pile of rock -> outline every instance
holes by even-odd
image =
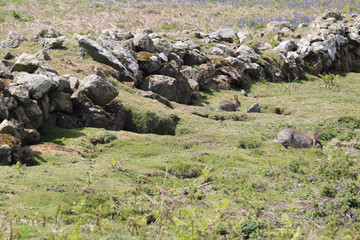
[[[360,57],[360,16],[342,15],[336,12],[328,12],[311,23],[313,32],[297,41],[293,39],[280,41],[280,37],[275,38],[280,42],[273,49],[270,44],[264,44],[262,49],[266,49],[266,54],[259,54],[256,43],[244,44],[250,36],[236,33],[231,29],[227,28],[206,35],[196,31],[189,32],[199,41],[184,37],[170,41],[165,35],[161,36],[148,29],[133,33],[114,30],[104,30],[97,41],[87,36],[75,35],[80,47],[96,61],[112,67],[115,71],[114,77],[144,91],[143,97],[153,98],[171,108],[170,100],[187,105],[202,97],[199,91],[204,88],[223,89],[242,89],[253,79],[266,79],[270,81],[299,79],[307,68],[315,75],[331,72],[350,72]],[[59,76],[45,60],[51,59],[43,50],[36,56],[25,52],[18,56],[14,64],[4,61],[0,63],[0,164],[14,163],[22,158],[21,146],[39,141],[40,137],[38,130],[47,119],[65,128],[71,128],[87,126],[118,130],[123,129],[129,112],[118,102],[113,100],[118,94],[118,90],[104,76],[92,75],[80,80],[72,75]],[[53,30],[45,30],[30,39],[41,43],[43,49],[55,48],[62,48],[65,38]],[[269,33],[289,33],[295,30],[289,22],[273,22],[268,24],[265,35]],[[19,33],[10,32],[7,39],[0,41],[0,48],[14,48],[27,39]],[[216,46],[206,48],[199,45],[200,41],[205,43],[216,42]],[[5,52],[4,59],[14,58],[10,52]],[[259,107],[255,106],[252,111],[259,112]]]
[[[128,112],[120,103],[113,100],[118,94],[118,90],[106,79],[96,75],[91,75],[81,80],[72,75],[59,76],[46,62],[38,60],[34,55],[25,52],[18,57],[13,65],[4,60],[0,65],[0,157],[0,165],[9,164],[25,160],[21,146],[37,143],[40,139],[40,135],[38,131],[46,120],[52,121],[62,127],[66,128],[85,127],[85,126],[102,128],[114,130],[120,130],[124,127]]]

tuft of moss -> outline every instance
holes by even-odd
[[[157,54],[144,51],[140,52],[138,52],[136,56],[136,60],[142,62],[147,62],[151,60],[150,58],[153,56],[159,57],[159,55]]]

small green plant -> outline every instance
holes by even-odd
[[[126,172],[127,169],[126,168],[123,160],[120,160],[114,157],[113,157],[111,161],[111,164],[113,168],[122,172]]]
[[[14,19],[19,20],[21,20],[21,17],[19,13],[14,10],[11,12],[11,15]]]
[[[269,44],[270,42],[270,44],[273,48],[277,46],[278,44],[278,42],[273,38],[271,38]]]
[[[260,52],[258,48],[258,44],[256,40],[257,39],[255,39],[251,36],[247,36],[246,41],[246,42],[249,46],[251,48],[257,53],[259,53]]]
[[[335,92],[339,92],[340,90],[340,84],[338,84],[336,80],[336,76],[334,74],[328,73],[330,74],[323,75],[319,74],[320,78],[321,76],[322,82],[320,83],[320,87]]]
[[[267,227],[265,223],[263,221],[254,219],[248,219],[248,220],[241,223],[240,227],[240,231],[243,236],[244,239],[250,239],[248,238],[256,239],[260,239],[264,237],[264,231]]]

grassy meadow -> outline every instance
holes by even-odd
[[[321,77],[309,76],[295,82],[277,82],[256,81],[249,84],[247,98],[235,90],[223,91],[208,90],[203,92],[205,98],[195,105],[183,105],[171,102],[173,109],[138,94],[139,90],[130,88],[113,80],[120,93],[117,98],[128,108],[145,116],[141,120],[148,129],[159,123],[150,121],[154,115],[158,121],[176,116],[177,120],[173,135],[140,134],[128,131],[111,131],[95,128],[63,129],[47,123],[41,130],[43,142],[29,147],[37,163],[33,167],[20,164],[0,167],[0,239],[360,239],[360,144],[360,73],[350,73],[334,76],[339,88],[330,88]],[[45,28],[53,28],[70,38],[65,43],[66,49],[47,51],[52,59],[49,63],[60,74],[73,74],[82,78],[91,73],[91,66],[107,68],[88,57],[80,60],[77,43],[69,37],[74,33],[98,34],[104,28],[119,28],[129,31],[150,27],[156,32],[175,32],[197,28],[207,33],[229,25],[240,31],[256,31],[262,25],[236,25],[236,19],[243,17],[253,18],[262,16],[291,18],[297,5],[307,1],[294,1],[293,9],[281,1],[251,5],[252,1],[201,1],[194,3],[190,1],[166,2],[68,0],[64,1],[38,0],[26,1],[22,0],[10,1],[0,1],[0,35],[4,37],[11,30],[30,36]],[[324,149],[284,149],[274,140],[279,132],[286,127],[294,127],[310,135],[319,131]],[[242,104],[238,112],[226,112],[215,110],[219,100],[232,100],[237,93]],[[40,43],[25,42],[11,52],[18,54],[25,51],[32,53],[40,49]],[[312,17],[327,9],[324,1],[319,1],[322,5],[315,9],[303,7],[303,13]],[[244,110],[257,102],[261,107],[262,113],[245,114]],[[354,11],[350,2],[339,9],[345,13]],[[6,49],[0,49],[1,56]]]

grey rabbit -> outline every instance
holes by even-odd
[[[279,133],[277,137],[277,141],[280,142],[283,148],[286,149],[290,146],[296,148],[320,148],[322,149],[323,147],[319,140],[319,134],[317,133],[314,134],[314,138],[298,130],[297,130],[289,128],[283,130]]]
[[[222,101],[218,104],[217,108],[218,110],[233,111],[237,111],[237,110],[241,105],[240,101],[238,100],[238,96],[236,95],[234,96],[235,102],[227,101]]]

